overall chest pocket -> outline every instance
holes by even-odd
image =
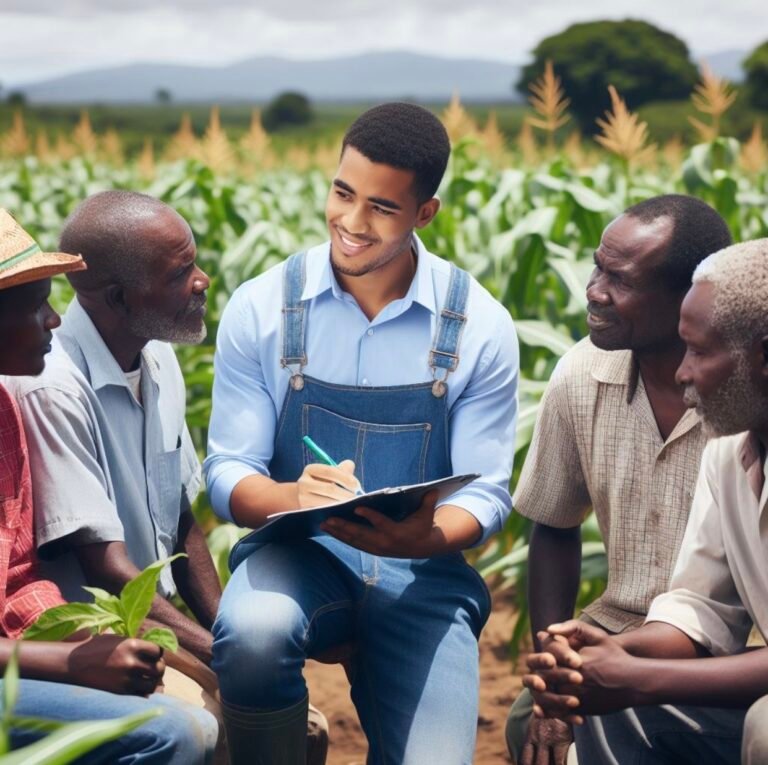
[[[345,417],[322,407],[306,404],[302,412],[302,435],[308,435],[334,459],[338,462],[347,459],[354,460],[356,467],[355,472],[365,491],[369,492],[388,487],[423,482],[429,442],[432,428],[430,423],[387,424],[362,421]],[[304,446],[304,465],[318,461]]]

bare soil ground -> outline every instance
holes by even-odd
[[[509,600],[503,594],[494,596],[494,610],[482,634],[480,644],[480,708],[474,765],[498,765],[509,762],[504,739],[504,725],[508,709],[520,690],[520,678],[509,658],[508,644],[515,620],[515,613]],[[347,679],[341,666],[309,662],[305,673],[310,691],[310,700],[328,717],[330,728],[330,747],[327,765],[364,765],[367,747],[355,710],[350,700]]]

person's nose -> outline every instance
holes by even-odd
[[[605,280],[602,273],[596,268],[592,274],[588,283],[586,291],[586,295],[588,302],[592,302],[604,305],[609,305],[611,301],[610,296],[605,286]]]
[[[44,326],[46,330],[50,331],[57,328],[61,325],[61,319],[58,313],[51,307],[49,303],[46,303],[46,314],[44,320]]]
[[[675,374],[675,382],[680,386],[687,386],[692,384],[693,376],[692,378],[691,366],[689,360],[689,354],[687,351],[682,361]]]
[[[196,293],[200,293],[206,291],[210,285],[210,279],[206,273],[198,266],[195,266],[195,271],[193,275],[193,291]]]
[[[345,231],[352,235],[364,235],[368,233],[369,229],[369,225],[367,216],[364,205],[360,204],[353,204],[345,211],[341,221],[343,227]]]

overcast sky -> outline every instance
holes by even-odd
[[[570,23],[601,18],[644,18],[683,38],[697,56],[731,49],[748,50],[768,38],[767,0],[643,0],[538,0],[377,0],[213,0],[0,0],[0,82],[6,87],[73,71],[140,61],[223,64],[254,56],[273,55],[295,58],[330,58],[377,50],[408,50],[453,57],[476,57],[523,63],[539,39],[562,30]]]

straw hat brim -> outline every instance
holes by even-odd
[[[62,253],[49,253],[39,252],[6,270],[0,270],[0,289],[5,289],[65,273],[86,270],[86,265],[81,256]]]

